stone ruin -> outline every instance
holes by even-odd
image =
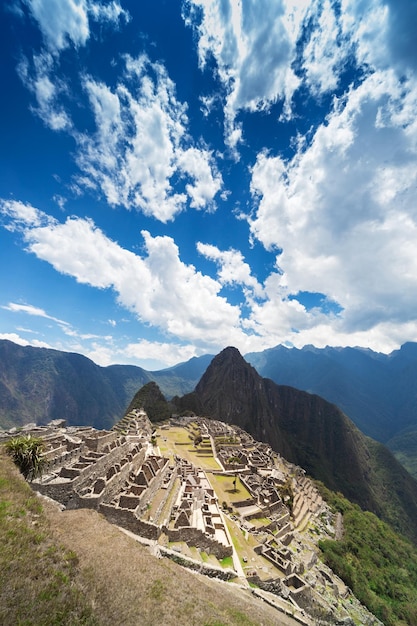
[[[47,469],[42,478],[32,481],[32,488],[60,503],[64,508],[94,508],[104,515],[108,521],[133,533],[143,541],[151,542],[158,553],[200,572],[226,580],[233,578],[238,579],[247,586],[249,581],[258,585],[252,591],[307,626],[312,623],[307,614],[313,602],[332,623],[349,624],[348,604],[353,602],[351,593],[318,558],[317,537],[333,537],[335,519],[313,483],[300,468],[285,461],[266,444],[257,442],[245,431],[220,422],[203,418],[184,418],[172,420],[172,424],[188,427],[191,422],[197,424],[203,445],[210,449],[220,468],[213,473],[234,477],[238,475],[250,497],[233,503],[232,511],[222,510],[205,472],[178,455],[170,459],[161,455],[155,443],[154,428],[144,411],[135,409],[109,430],[99,431],[89,427],[66,427],[60,419],[45,426],[28,425],[23,431],[42,437],[45,443],[45,457],[48,462]],[[225,521],[228,515],[244,532],[256,538],[255,553],[271,565],[276,576],[268,579],[251,563],[241,565]],[[181,542],[217,559],[232,557],[233,567],[228,569],[195,561],[161,543],[162,538],[174,544]],[[377,625],[378,621],[354,600],[364,623]],[[15,433],[2,433],[0,441]],[[269,523],[258,525],[261,518],[267,519]],[[308,529],[314,527],[314,538]]]

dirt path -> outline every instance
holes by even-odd
[[[344,532],[343,519],[343,515],[339,512],[338,512],[336,517],[335,532],[335,540],[340,541],[343,537]]]

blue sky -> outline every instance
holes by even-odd
[[[407,0],[284,0],[5,0],[0,7],[1,84],[0,115],[0,339],[82,353],[100,364],[129,363],[156,370],[234,344],[243,354],[276,346],[362,346],[386,353],[417,337],[417,98],[416,1]]]

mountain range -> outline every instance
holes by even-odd
[[[54,419],[65,419],[69,425],[90,425],[96,428],[109,428],[120,419],[137,390],[149,381],[156,381],[167,398],[179,393],[183,394],[193,389],[210,362],[213,356],[194,358],[187,362],[161,371],[149,372],[139,367],[130,365],[113,365],[106,367],[99,366],[89,359],[79,354],[28,346],[21,346],[7,340],[0,340],[0,428],[18,427],[28,423],[45,424]]]
[[[301,350],[279,348],[245,357],[254,364],[258,360],[256,370],[233,348],[228,348],[214,358],[210,354],[154,373],[131,365],[98,366],[84,356],[42,348],[24,347],[3,339],[0,343],[0,428],[18,427],[30,422],[44,424],[55,418],[65,419],[69,425],[90,425],[96,428],[110,428],[124,415],[136,392],[149,382],[156,382],[164,395],[177,401],[180,409],[188,408],[241,426],[259,440],[268,442],[274,449],[328,486],[389,521],[403,533],[416,525],[417,513],[416,483],[386,448],[364,434],[376,431],[391,443],[402,433],[413,432],[417,363],[417,344],[407,344],[391,355],[379,355],[370,351],[348,348],[319,350],[308,347]],[[406,436],[404,440],[413,454],[412,437]],[[273,377],[283,379],[285,384],[275,384]],[[362,425],[361,432],[349,418]],[[271,378],[263,377],[266,371]]]
[[[278,385],[269,379],[262,378],[252,366],[246,362],[236,348],[228,347],[214,358],[193,392],[172,400],[180,411],[191,410],[198,414],[239,426],[250,433],[257,440],[266,442],[289,461],[304,468],[310,475],[322,482],[333,491],[339,491],[349,499],[382,518],[399,531],[417,541],[417,483],[384,445],[364,435],[337,406],[318,396],[288,386]]]
[[[350,417],[363,433],[385,444],[412,474],[417,478],[417,344],[409,342],[388,355],[361,348],[341,348],[327,347],[321,350],[309,345],[298,349],[281,346],[261,352],[244,355],[246,360],[253,365],[261,376],[270,378],[278,384],[292,386],[302,390],[317,394],[338,406],[344,413]]]
[[[160,371],[148,371],[136,366],[116,365],[101,367],[82,355],[41,348],[23,347],[6,340],[0,340],[0,427],[20,426],[28,422],[46,423],[52,419],[63,418],[73,425],[90,424],[98,428],[108,428],[118,420],[138,389],[147,382],[155,381],[166,398],[183,395],[193,390],[215,355],[205,355]],[[289,386],[318,395],[335,404],[356,424],[363,433],[385,444],[413,476],[417,478],[417,343],[406,343],[399,349],[388,355],[361,348],[317,348],[309,346],[299,349],[280,346],[261,352],[243,355],[262,377],[269,378],[278,384]]]

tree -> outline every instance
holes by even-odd
[[[5,445],[6,452],[12,457],[14,462],[19,468],[26,480],[31,480],[42,475],[46,462],[45,458],[43,457],[44,443],[41,437],[34,437],[30,435],[23,435],[11,438]]]

